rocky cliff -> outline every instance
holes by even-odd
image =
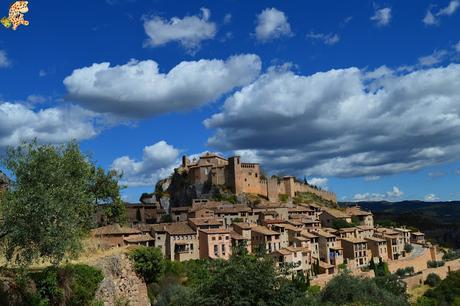
[[[102,270],[104,278],[99,289],[96,294],[96,299],[103,301],[105,306],[116,305],[127,305],[146,306],[151,305],[147,293],[147,287],[143,279],[138,276],[133,269],[131,262],[126,254],[118,254],[98,259],[93,265],[94,266]]]

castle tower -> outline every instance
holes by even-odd
[[[228,185],[234,194],[238,194],[242,193],[241,171],[241,167],[240,156],[233,156],[235,157],[230,157],[228,160]]]
[[[286,194],[291,198],[292,198],[296,195],[295,194],[294,177],[290,176],[287,176],[283,177],[283,182],[284,180]]]
[[[183,155],[182,158],[182,166],[183,168],[187,168],[190,164],[190,162],[189,158],[185,155]]]

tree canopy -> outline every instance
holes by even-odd
[[[0,210],[3,220],[1,226],[1,239],[7,259],[18,264],[26,265],[38,259],[49,260],[54,264],[58,263],[67,255],[77,255],[81,248],[81,239],[92,226],[96,200],[104,197],[101,185],[101,170],[97,170],[87,155],[82,154],[77,143],[73,142],[62,145],[40,145],[35,142],[25,143],[17,147],[8,149],[5,157],[2,161],[2,166],[12,174],[13,184],[2,194],[0,202]],[[111,195],[118,197],[117,192],[111,184]]]

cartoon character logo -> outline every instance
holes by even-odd
[[[16,30],[19,25],[25,25],[25,26],[29,25],[29,21],[25,20],[24,19],[24,13],[26,13],[29,11],[28,6],[28,1],[15,1],[10,7],[8,17],[4,17],[0,19],[0,23],[7,28],[11,28],[11,25],[13,30]]]

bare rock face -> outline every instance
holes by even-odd
[[[119,254],[99,259],[99,260],[93,265],[102,270],[104,278],[96,294],[96,299],[103,301],[105,306],[114,305],[128,305],[149,306],[151,305],[148,298],[147,287],[144,281],[135,272],[132,266],[131,262],[126,254]]]

